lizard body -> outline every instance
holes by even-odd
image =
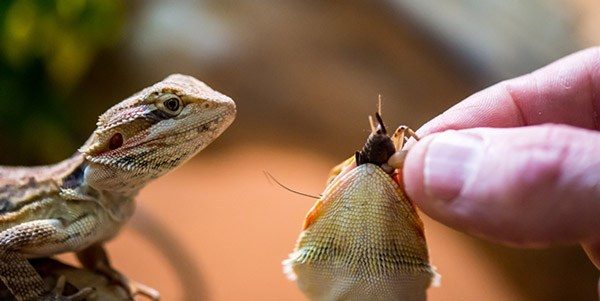
[[[54,165],[35,167],[0,167],[0,278],[18,300],[54,299],[71,300],[59,291],[49,292],[43,280],[28,262],[26,258],[51,256],[59,253],[75,251],[84,266],[103,273],[127,285],[124,277],[110,267],[101,244],[115,236],[134,211],[134,196],[150,181],[172,170],[186,161],[213,141],[234,121],[236,110],[234,102],[228,97],[215,91],[193,77],[181,75],[171,75],[164,80],[136,94],[112,107],[99,117],[97,128],[84,145],[72,157]]]
[[[308,213],[294,250],[283,263],[285,272],[289,278],[296,281],[298,286],[310,300],[328,301],[349,300],[399,300],[422,301],[426,299],[426,290],[438,277],[434,268],[430,266],[423,225],[413,205],[401,187],[401,170],[405,153],[402,149],[405,134],[417,138],[413,131],[404,126],[399,127],[391,139],[387,134],[380,115],[376,113],[378,127],[371,123],[372,132],[362,150],[332,169],[327,186],[319,199]]]

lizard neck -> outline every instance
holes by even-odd
[[[94,187],[88,180],[89,175],[89,168],[90,162],[86,160],[83,154],[79,154],[65,161],[73,160],[73,167],[70,173],[66,174],[57,182],[61,183],[59,192],[60,196],[67,200],[78,201],[89,201],[97,203],[102,208],[116,221],[120,222],[129,218],[133,213],[135,205],[133,201],[139,190],[138,188],[127,190],[112,190],[105,188]],[[58,164],[67,164],[62,162]]]

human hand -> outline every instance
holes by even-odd
[[[573,54],[532,73],[494,85],[464,100],[424,125],[417,133],[424,138],[413,146],[406,157],[403,173],[407,193],[426,214],[451,227],[495,241],[518,246],[532,247],[569,243],[581,243],[596,267],[600,267],[600,46]]]

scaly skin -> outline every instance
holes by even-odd
[[[46,257],[65,252],[77,252],[84,266],[101,272],[127,286],[127,280],[110,267],[101,244],[116,235],[125,222],[131,217],[134,209],[134,196],[150,181],[172,170],[192,157],[219,136],[234,120],[236,111],[234,102],[228,97],[215,91],[193,77],[181,75],[171,75],[164,80],[136,94],[114,106],[99,117],[97,128],[88,140],[73,157],[54,165],[37,167],[0,167],[0,278],[18,300],[58,299],[71,300],[57,291],[50,292],[39,275],[26,260],[32,257]]]

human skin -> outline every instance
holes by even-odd
[[[412,146],[406,158],[403,171],[407,193],[427,215],[453,228],[497,242],[520,247],[543,247],[561,244],[580,243],[596,267],[600,269],[600,46],[572,54],[529,74],[502,82],[479,92],[460,102],[419,129],[416,134],[424,138]]]

